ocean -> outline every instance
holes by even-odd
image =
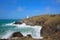
[[[22,36],[25,36],[29,34],[34,38],[42,38],[40,34],[40,31],[42,27],[38,26],[33,27],[35,26],[26,25],[25,23],[19,25],[19,24],[16,25],[14,24],[13,23],[18,20],[14,20],[10,19],[11,20],[7,19],[0,19],[0,38],[3,39],[7,39],[11,36],[13,36],[11,35],[15,32],[20,32],[24,35]]]

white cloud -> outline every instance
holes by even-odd
[[[13,0],[13,4],[17,4],[17,0]]]
[[[60,0],[54,0],[50,3],[54,5],[60,4]]]
[[[50,13],[52,10],[52,8],[48,7],[45,8],[46,13]]]
[[[17,7],[16,11],[17,10],[19,12],[23,12],[25,9],[22,7]]]
[[[60,3],[60,0],[56,0],[57,3]]]
[[[40,12],[40,10],[34,10],[34,12]]]

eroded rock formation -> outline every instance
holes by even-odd
[[[24,23],[26,23],[28,25],[41,25],[42,27],[41,33],[44,38],[44,39],[41,40],[60,40],[60,14],[55,14],[57,15],[53,14],[55,15],[46,15],[36,16],[26,19],[25,19],[16,23],[20,24],[19,23],[19,22]]]

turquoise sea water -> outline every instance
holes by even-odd
[[[24,35],[22,36],[27,36],[25,35],[29,34],[34,38],[40,38],[40,31],[41,29],[39,25],[39,27],[35,26],[31,26],[27,27],[27,25],[21,24],[24,26],[16,25],[17,24],[13,25],[15,24],[10,25],[12,23],[18,20],[10,20],[4,19],[2,20],[1,18],[0,23],[0,38],[3,38],[1,39],[6,38],[10,38],[8,37],[13,36],[11,35],[15,32],[20,32]],[[7,25],[8,23],[9,25]],[[35,29],[35,27],[36,27],[36,28]]]
[[[4,19],[0,19],[0,39],[7,31],[12,29],[16,27],[12,26],[13,27],[10,26],[6,26],[4,25],[15,21],[17,20],[10,20]]]
[[[33,28],[25,27],[20,28],[22,27],[19,28],[15,26],[9,26],[5,25],[7,24],[17,21],[15,20],[0,20],[0,38],[4,37],[6,34],[7,36],[8,37],[7,33],[8,34],[10,34],[12,32],[20,32],[24,33],[25,36],[25,33],[31,33],[35,36],[33,33],[34,33],[34,29]]]

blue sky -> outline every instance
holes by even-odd
[[[27,15],[31,17],[32,16],[46,14],[59,14],[60,12],[60,0],[0,0],[0,19],[17,19],[26,18]]]

